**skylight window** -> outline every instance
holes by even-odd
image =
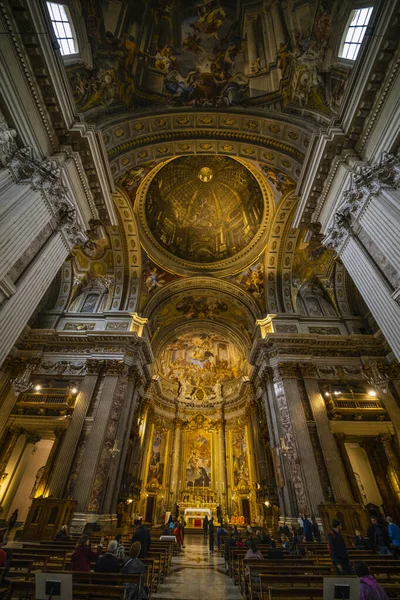
[[[366,32],[367,28],[373,9],[373,7],[366,7],[359,9],[353,10],[351,14],[350,20],[342,46],[339,57],[355,61],[357,57],[362,42]]]
[[[47,2],[47,6],[55,35],[60,46],[60,51],[63,56],[73,55],[78,53],[78,45],[73,30],[71,19],[69,18],[68,7],[62,4],[51,2]]]

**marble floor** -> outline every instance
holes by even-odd
[[[233,583],[231,579],[225,572],[224,559],[216,553],[210,554],[206,544],[201,535],[187,535],[185,541],[185,548],[179,556],[174,557],[172,571],[164,584],[160,585],[158,592],[152,598],[159,600],[244,600],[238,589]]]

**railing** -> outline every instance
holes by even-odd
[[[356,414],[376,416],[379,415],[383,416],[386,412],[385,408],[380,399],[376,397],[370,397],[364,394],[356,393],[342,393],[338,396],[333,394],[325,398],[326,405],[329,412],[332,416],[339,415],[358,415]]]
[[[52,390],[33,393],[24,393],[20,395],[16,403],[15,407],[18,414],[38,414],[42,415],[57,414],[62,415],[71,414],[75,403],[75,397],[70,394],[66,389],[53,389]]]

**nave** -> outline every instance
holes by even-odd
[[[241,593],[225,570],[224,556],[217,552],[210,554],[208,545],[202,535],[192,534],[185,534],[185,547],[181,553],[173,559],[171,575],[160,587],[158,592],[152,598],[159,600],[201,600],[205,599],[214,600],[243,600]]]

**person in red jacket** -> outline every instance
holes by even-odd
[[[0,568],[2,568],[6,567],[7,554],[2,548],[0,544]]]
[[[87,572],[91,570],[91,563],[97,560],[99,556],[102,549],[102,544],[98,544],[97,553],[91,549],[89,537],[83,534],[79,540],[72,555],[71,560],[71,570],[76,571],[85,571]]]

